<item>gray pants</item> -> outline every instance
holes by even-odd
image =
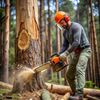
[[[73,93],[74,91],[74,93],[78,90],[83,90],[83,89],[85,85],[85,73],[87,65],[88,59],[90,58],[91,54],[91,49],[89,48],[85,48],[87,49],[83,49],[80,54],[74,54],[68,69],[67,74],[67,79],[70,86],[72,90]]]

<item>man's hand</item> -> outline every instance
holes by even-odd
[[[66,51],[63,53],[61,53],[59,57],[60,57],[60,59],[68,64],[68,60],[67,56]]]
[[[53,71],[56,72],[60,71],[61,70],[68,65],[68,62],[67,57],[65,57],[62,53],[61,55],[57,54],[56,54],[52,55],[52,56],[50,60],[52,67]]]

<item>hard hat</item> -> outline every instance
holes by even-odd
[[[56,23],[60,24],[59,23],[60,21],[65,18],[65,19],[67,23],[70,19],[68,15],[66,15],[66,13],[62,11],[58,11],[57,13],[56,11],[55,18]]]

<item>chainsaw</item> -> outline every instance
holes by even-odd
[[[53,70],[53,72],[58,72],[65,68],[65,67],[69,65],[65,63],[67,62],[62,61],[59,56],[60,55],[56,53],[51,56],[49,61],[39,66],[34,69],[35,72],[41,72],[49,68],[52,68]]]

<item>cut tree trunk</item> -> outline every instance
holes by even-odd
[[[21,92],[26,90],[30,91],[34,90],[38,90],[44,88],[45,88],[45,86],[40,74],[39,73],[35,74],[33,74],[32,68],[33,68],[41,64],[40,43],[39,31],[38,22],[38,11],[37,0],[16,0],[16,31],[17,31],[15,43],[16,43],[15,54],[16,71],[16,75],[13,87],[13,92]]]

